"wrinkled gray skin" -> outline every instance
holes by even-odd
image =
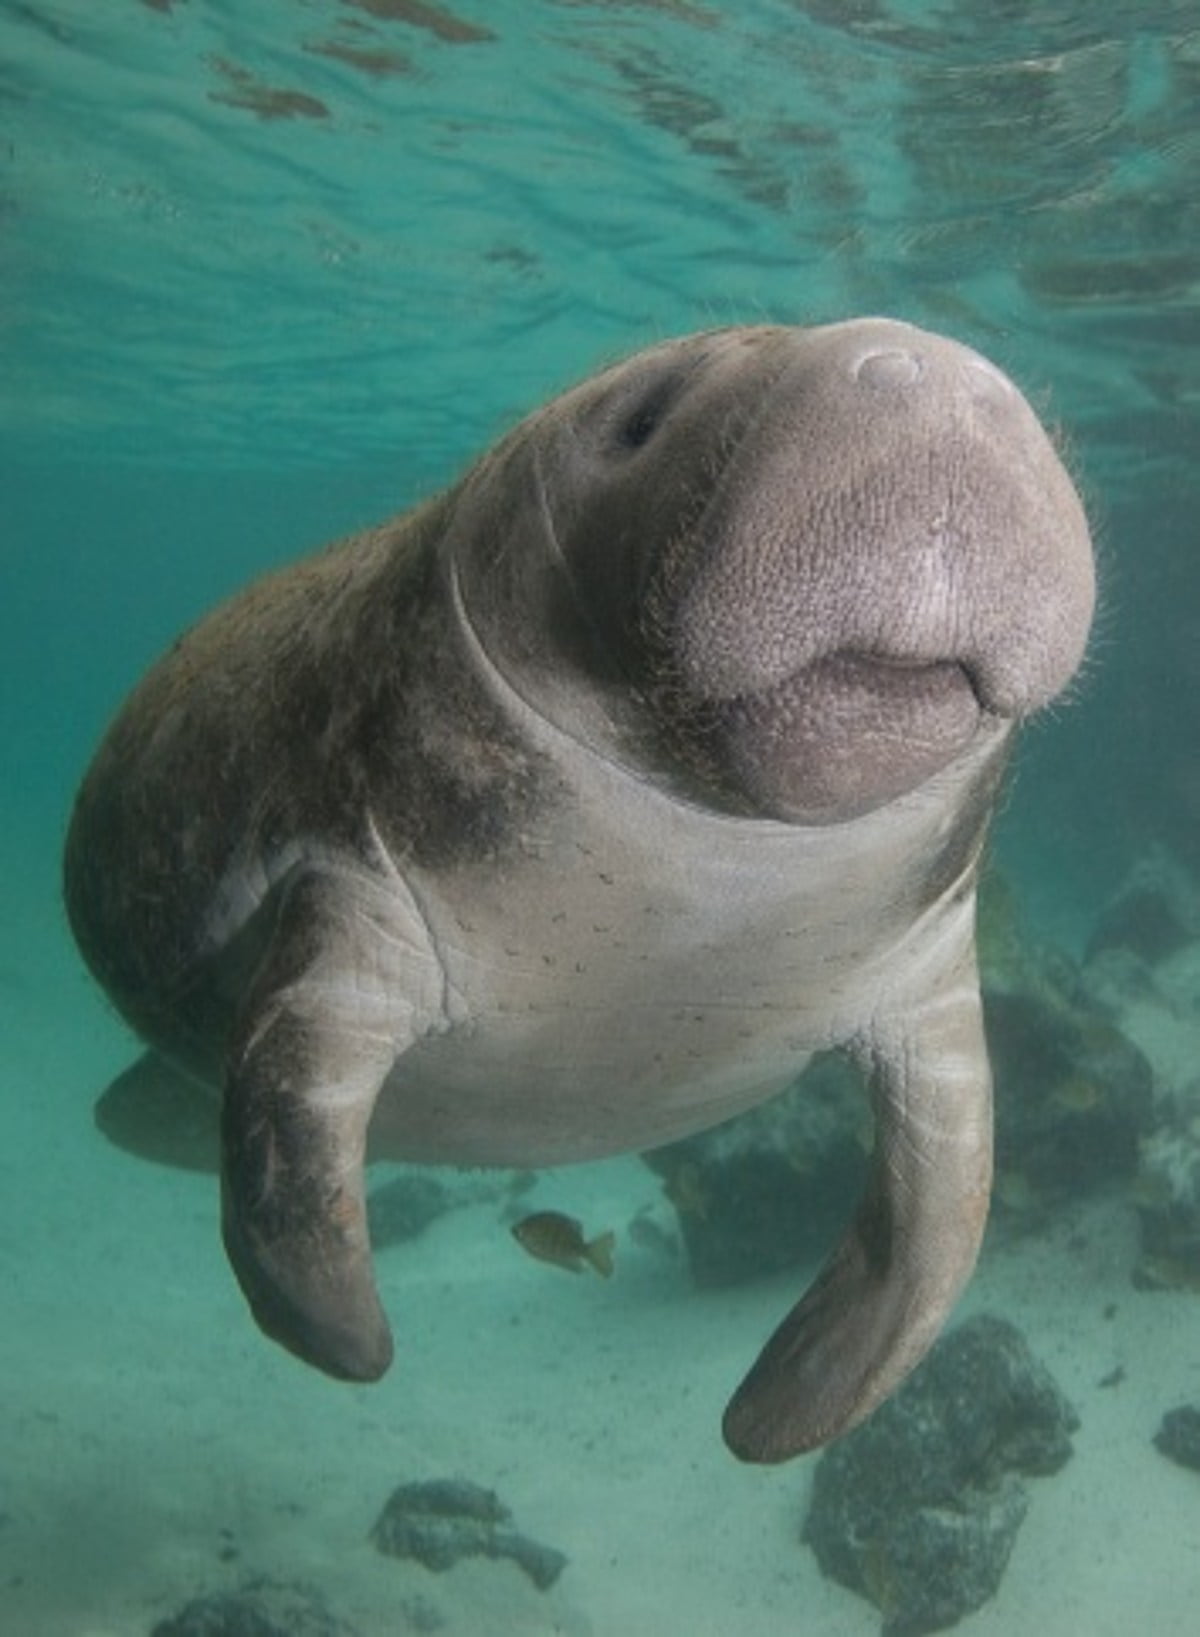
[[[1062,690],[1083,655],[1095,589],[1087,526],[1073,487],[1025,400],[993,366],[956,344],[895,322],[871,319],[817,329],[731,328],[653,347],[567,393],[522,423],[449,491],[421,509],[253,586],[187,634],[137,688],[106,737],[79,795],[65,857],[70,921],[93,972],[149,1046],[222,1093],[223,1225],[228,1254],[260,1326],[287,1348],[334,1376],[368,1381],[387,1370],[393,1348],[372,1277],[362,1186],[365,1151],[436,1162],[540,1166],[660,1144],[738,1113],[789,1083],[812,1051],[840,1045],[868,1070],[878,1131],[872,1177],[844,1241],[761,1355],[727,1410],[724,1432],[739,1457],[773,1462],[818,1445],[862,1419],[922,1356],[973,1266],[988,1206],[991,1116],[972,931],[978,861],[1014,726]]]

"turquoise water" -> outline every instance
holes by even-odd
[[[262,569],[403,508],[446,482],[519,414],[602,363],[663,336],[721,323],[889,313],[956,336],[1008,369],[1061,438],[1096,527],[1103,598],[1091,659],[1069,702],[1028,735],[995,846],[1036,933],[1076,954],[1127,870],[1159,845],[1200,873],[1200,567],[1195,520],[1200,502],[1200,7],[1192,0],[1100,5],[851,0],[626,0],[457,1],[0,0],[0,767],[4,913],[0,921],[0,1272],[6,1295],[0,1350],[7,1403],[0,1463],[0,1631],[19,1637],[142,1634],[188,1599],[266,1573],[307,1580],[361,1634],[417,1629],[414,1598],[428,1597],[453,1632],[671,1633],[873,1632],[879,1615],[826,1583],[797,1539],[804,1471],[734,1470],[716,1434],[722,1400],[780,1303],[779,1287],[697,1295],[677,1266],[631,1253],[624,1283],[529,1282],[488,1199],[468,1203],[389,1262],[405,1357],[383,1388],[336,1389],[268,1349],[246,1317],[220,1254],[213,1180],[134,1163],[95,1134],[90,1104],[135,1049],[74,955],[58,903],[59,849],[73,789],[104,724],[135,678],[185,624]],[[1119,1519],[1066,1526],[1043,1491],[1022,1538],[1026,1569],[963,1630],[1184,1634],[1199,1591],[1200,1481],[1144,1453],[1158,1411],[1200,1391],[1200,1297],[1164,1293],[1150,1317],[1129,1306],[1129,1205],[1115,1203],[1090,1242],[1115,1249],[1088,1274],[1155,1344],[1127,1419],[1101,1399],[1125,1506],[1155,1525],[1125,1546]],[[365,1534],[392,1485],[451,1469],[499,1488],[523,1524],[566,1549],[573,1565],[550,1601],[476,1563],[443,1578],[375,1558]],[[538,1183],[537,1200],[625,1221],[660,1195],[633,1159]],[[1181,1093],[1200,1038],[1200,995],[1173,1003],[1161,1095]],[[1062,1369],[1088,1384],[1114,1365],[1107,1351],[1075,1353],[1051,1315],[1045,1333]],[[997,1270],[1016,1307],[1040,1277]]]

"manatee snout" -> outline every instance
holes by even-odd
[[[664,551],[649,598],[676,685],[672,696],[683,731],[703,735],[709,751],[762,812],[793,821],[832,822],[870,810],[914,787],[963,751],[987,716],[1017,721],[1049,702],[1072,676],[1084,651],[1095,595],[1089,532],[1082,507],[1053,445],[1021,394],[996,367],[966,347],[893,320],[867,319],[807,332],[780,332],[761,387],[760,410],[733,446],[707,508]]]

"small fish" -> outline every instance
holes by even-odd
[[[558,1211],[540,1211],[527,1216],[512,1226],[513,1236],[531,1256],[573,1272],[583,1272],[586,1263],[604,1278],[610,1277],[613,1269],[614,1232],[608,1231],[589,1241],[585,1238],[581,1222]]]

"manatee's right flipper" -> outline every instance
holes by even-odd
[[[336,1378],[363,1381],[378,1379],[392,1362],[392,1339],[375,1290],[364,1201],[363,1165],[368,1123],[383,1079],[412,1036],[414,989],[441,982],[422,927],[400,919],[394,899],[362,873],[304,874],[288,888],[272,939],[231,1044],[222,1112],[223,1242],[260,1328],[293,1353]]]
[[[743,1460],[774,1463],[812,1449],[857,1425],[896,1387],[930,1347],[975,1263],[986,1220],[991,1176],[991,1084],[973,951],[966,949],[957,969],[944,975],[925,999],[874,1021],[857,1048],[871,1077],[877,1141],[870,1178],[852,1226],[817,1279],[770,1339],[726,1410],[723,1427],[728,1447]]]

